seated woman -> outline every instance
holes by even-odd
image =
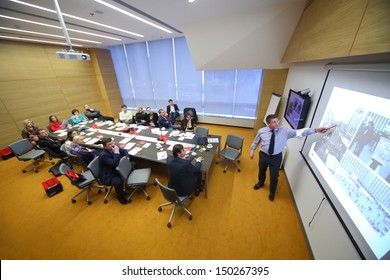
[[[86,143],[84,142],[85,136],[78,135],[74,137],[73,138],[73,143],[70,152],[72,155],[80,157],[87,165],[97,156],[99,155],[99,151],[89,149],[89,148],[82,146]]]
[[[67,139],[64,144],[65,149],[68,154],[69,154],[72,147],[73,142],[73,138],[78,135],[78,131],[74,129],[70,129],[72,130],[68,130],[67,135]]]
[[[73,125],[78,124],[81,122],[86,121],[88,120],[81,114],[80,114],[78,109],[73,109],[72,112],[71,120],[73,124]]]
[[[34,146],[36,145],[39,139],[38,134],[38,130],[40,129],[36,126],[35,125],[33,121],[29,119],[27,119],[23,122],[25,127],[22,131],[21,134],[22,138],[28,139]]]
[[[63,123],[62,121],[61,123],[55,115],[51,115],[49,118],[49,126],[51,131],[54,132],[58,130],[64,129],[63,124]]]
[[[195,122],[194,120],[189,113],[186,113],[183,120],[182,119],[181,129],[184,131],[189,131],[193,132],[195,128]]]
[[[147,116],[145,112],[144,112],[142,107],[137,107],[137,112],[135,116],[136,120],[136,123],[140,125],[147,125]]]

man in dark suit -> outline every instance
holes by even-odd
[[[192,164],[192,160],[186,154],[186,152],[181,144],[176,144],[173,148],[173,156],[169,156],[167,159],[168,173],[168,187],[176,190],[178,196],[186,196],[192,194],[197,186],[199,189],[201,182],[201,162],[203,161],[203,157],[199,157],[195,159],[195,164]]]
[[[127,204],[127,201],[125,197],[125,193],[123,187],[123,182],[121,177],[115,168],[118,166],[120,159],[124,156],[129,157],[128,153],[125,149],[119,148],[111,138],[102,138],[103,149],[100,153],[99,158],[99,176],[102,183],[109,186],[114,186],[118,199],[121,204]]]
[[[44,148],[48,148],[59,156],[62,157],[67,157],[67,154],[63,151],[61,149],[62,143],[56,138],[48,135],[48,133],[43,129],[38,129],[38,131],[37,131],[39,139],[37,143],[40,147]]]
[[[168,100],[169,104],[166,111],[170,120],[172,124],[174,124],[177,117],[180,117],[179,109],[177,105],[173,103],[173,101],[174,100],[170,99]]]
[[[151,107],[146,107],[147,121],[147,125],[156,127],[160,126],[158,124],[158,114],[152,111]]]

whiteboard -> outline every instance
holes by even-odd
[[[264,117],[263,123],[267,125],[266,118],[267,116],[271,114],[275,114],[278,107],[279,102],[281,98],[281,95],[276,93],[272,93],[272,95],[268,108]]]

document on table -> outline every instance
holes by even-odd
[[[208,138],[208,143],[219,143],[219,139],[217,138]]]
[[[159,135],[160,133],[160,128],[152,128],[151,131],[151,133]]]
[[[128,138],[125,138],[118,143],[123,144],[124,144],[130,141],[132,139]]]
[[[100,140],[99,138],[92,138],[92,139],[86,142],[86,144],[90,145],[93,144],[94,144]]]
[[[167,152],[165,151],[160,151],[162,152],[157,152],[157,158],[158,160],[162,160],[167,158]]]
[[[147,148],[152,144],[150,143],[146,143],[141,147],[146,148]]]
[[[130,155],[135,155],[139,152],[142,151],[142,147],[136,147],[134,148],[130,151],[129,152]],[[128,143],[131,144],[135,144],[133,143]]]
[[[124,148],[124,149],[129,150],[136,144],[134,143],[127,143],[125,147]]]

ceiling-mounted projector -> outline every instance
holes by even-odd
[[[56,53],[56,57],[60,59],[76,60],[80,60],[89,61],[90,59],[90,55],[85,53],[81,53],[69,51],[57,51]]]

